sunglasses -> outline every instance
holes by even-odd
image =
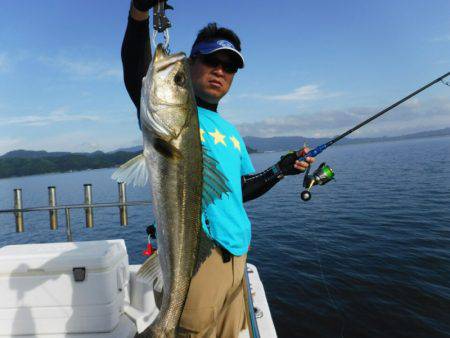
[[[218,67],[220,65],[224,71],[230,74],[234,74],[237,72],[238,68],[232,61],[224,61],[213,55],[204,55],[200,56],[200,59],[203,64],[208,66],[214,68]]]

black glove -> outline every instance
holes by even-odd
[[[296,152],[292,151],[282,156],[279,162],[275,165],[280,173],[284,176],[289,175],[296,175],[302,173],[303,171],[295,168],[294,165],[297,159],[298,159],[297,154]]]
[[[150,8],[154,7],[158,2],[158,0],[133,0],[133,5],[137,10],[145,12],[150,10]],[[174,8],[167,4],[167,0],[165,0],[165,9],[172,9]]]

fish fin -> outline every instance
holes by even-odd
[[[169,142],[166,141],[161,138],[155,137],[152,141],[155,150],[163,156],[167,158],[174,159],[178,159],[182,158],[182,154],[181,154],[180,150],[175,147]]]
[[[202,207],[204,211],[210,204],[214,203],[214,198],[212,197],[211,196],[209,192],[204,190],[202,193]]]
[[[216,246],[213,240],[209,238],[203,230],[200,231],[200,233],[198,251],[196,263],[193,270],[192,277],[195,276],[201,266],[204,262],[211,254],[214,247]]]
[[[160,265],[159,262],[157,252],[155,252],[143,263],[138,271],[136,276],[139,278],[145,279],[150,281],[154,281],[155,279],[160,277],[161,273]]]
[[[140,154],[123,164],[112,174],[111,178],[119,182],[124,182],[128,184],[132,183],[134,187],[135,186],[143,186],[147,183],[149,175],[147,167],[146,166],[144,154]]]
[[[228,182],[226,178],[223,174],[218,167],[218,163],[215,159],[210,156],[207,148],[203,146],[203,184],[202,205],[204,209],[210,204],[216,200],[221,198],[223,193],[224,194],[232,191],[227,184]]]

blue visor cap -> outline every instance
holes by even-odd
[[[232,52],[233,58],[237,63],[238,68],[244,68],[244,59],[242,55],[235,47],[231,42],[227,40],[220,39],[216,40],[203,41],[198,43],[193,46],[191,52],[190,56],[193,57],[200,55],[204,55],[213,53],[222,50],[228,50]]]

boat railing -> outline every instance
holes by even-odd
[[[71,222],[71,216],[70,211],[73,209],[84,209],[85,213],[85,224],[88,229],[94,227],[93,209],[98,208],[108,208],[117,207],[119,211],[120,226],[128,226],[128,214],[127,207],[134,206],[149,205],[152,201],[127,201],[125,183],[118,182],[118,202],[104,203],[93,203],[92,194],[92,184],[84,184],[84,203],[78,204],[74,204],[58,205],[56,197],[56,186],[48,186],[48,193],[49,205],[45,206],[24,208],[22,201],[22,189],[18,188],[14,190],[14,208],[10,209],[0,209],[0,214],[5,214],[12,213],[15,217],[16,232],[21,233],[25,231],[24,218],[24,213],[31,212],[38,212],[49,211],[50,230],[58,230],[58,210],[64,210],[65,216],[65,224],[67,241],[73,241]]]

